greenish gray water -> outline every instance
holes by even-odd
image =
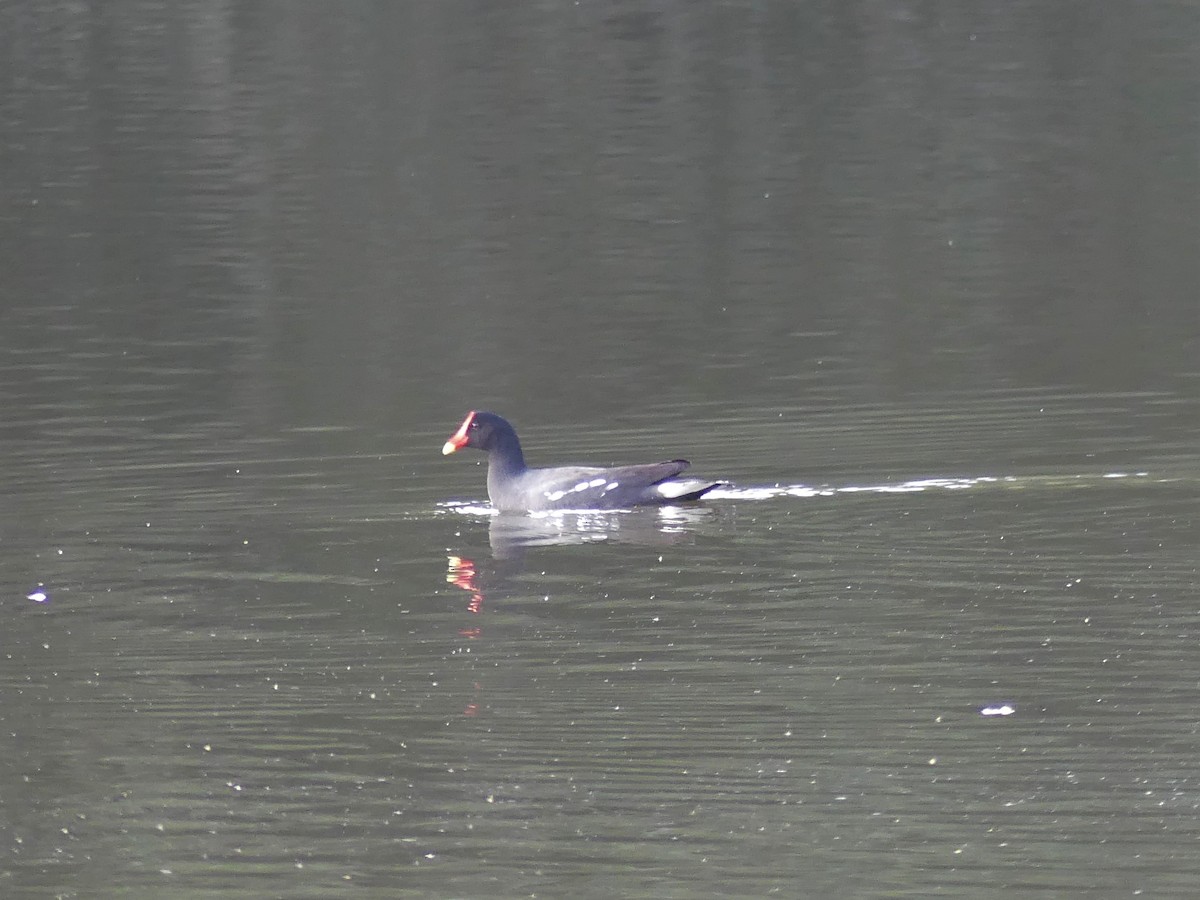
[[[1200,20],[1184,5],[1137,12],[972,4],[952,12],[863,5],[498,8],[356,4],[253,7],[146,2],[87,11],[59,2],[0,8],[4,204],[0,212],[0,604],[0,892],[7,896],[1101,896],[1192,896],[1197,878],[1197,501],[1200,497],[1195,62]],[[629,462],[688,455],[696,473],[728,480],[706,503],[684,509],[514,517],[489,513],[480,456],[437,452],[468,408],[493,407],[516,421],[532,462]]]

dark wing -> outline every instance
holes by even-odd
[[[688,468],[690,464],[688,460],[677,459],[651,464],[641,464],[611,468],[603,470],[605,475],[609,476],[611,482],[615,482],[632,487],[639,486],[646,487],[676,476]]]
[[[531,509],[594,509],[619,508],[635,504],[641,500],[645,489],[680,474],[690,464],[685,460],[672,460],[658,463],[605,468],[576,467],[556,471],[553,483],[543,482],[537,486],[536,495],[531,498]]]

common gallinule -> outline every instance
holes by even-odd
[[[501,511],[538,511],[560,509],[618,509],[641,505],[660,505],[698,499],[720,482],[675,478],[690,465],[687,460],[678,459],[657,463],[606,468],[579,466],[527,468],[516,432],[511,424],[496,413],[472,410],[443,447],[443,454],[449,454],[465,447],[480,449],[488,454],[488,493],[491,504]]]

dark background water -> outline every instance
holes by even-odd
[[[1191,896],[1200,873],[1198,590],[1200,267],[1200,12],[1187,4],[895,3],[243,4],[145,2],[0,4],[0,880],[4,895],[418,896],[987,895]],[[698,472],[731,482],[698,509],[531,518],[488,516],[480,458],[442,458],[437,449],[469,408],[495,408],[517,422],[532,462],[628,462],[687,454]]]

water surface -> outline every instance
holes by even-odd
[[[84,10],[61,2],[0,11],[3,206],[0,210],[0,696],[0,890],[7,896],[1008,896],[1192,896],[1197,878],[1197,505],[1200,488],[1197,346],[1196,16],[1183,5],[1125,15],[1021,3],[940,10],[848,4],[480,9],[354,4],[306,8],[146,2]],[[441,444],[470,408],[494,408],[518,424],[530,462],[626,463],[681,456],[727,485],[690,508],[530,517],[491,514],[479,454],[439,455]]]

